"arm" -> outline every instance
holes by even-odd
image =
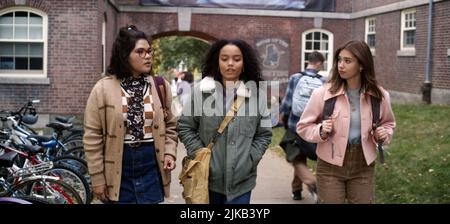
[[[390,143],[392,139],[394,130],[396,126],[395,118],[392,110],[389,93],[383,89],[384,98],[381,103],[380,106],[380,126],[376,129],[375,134],[373,141],[376,142],[376,139],[379,139],[383,141],[383,144],[390,144]]]
[[[199,126],[200,118],[199,116],[195,116],[194,111],[195,107],[194,105],[195,91],[192,91],[189,97],[188,103],[183,107],[183,111],[178,121],[177,128],[178,134],[181,141],[184,144],[187,151],[187,155],[194,155],[196,150],[200,148],[205,147],[199,135]]]
[[[308,103],[306,106],[304,111],[297,125],[297,133],[305,140],[309,142],[319,143],[328,140],[320,138],[320,129],[322,125],[319,121],[323,111],[324,104],[322,91],[323,87],[321,87],[315,90],[314,90]]]
[[[102,101],[99,102],[99,94],[101,94],[100,88],[102,88],[101,83],[97,83],[92,90],[88,99],[85,111],[84,122],[84,134],[83,139],[85,154],[88,165],[89,171],[92,181],[92,185],[93,187],[106,185],[106,180],[104,174],[104,143],[105,145],[103,134],[104,130],[101,121],[101,113],[105,114],[106,107]]]
[[[272,136],[271,117],[270,112],[267,108],[267,104],[262,103],[260,104],[261,118],[259,122],[258,121],[258,126],[252,142],[250,154],[253,161],[254,162],[258,161],[261,159],[268,147],[271,142]]]
[[[170,87],[169,83],[165,80],[165,94],[166,98],[165,99],[164,98],[166,107],[167,115],[164,120],[165,120],[165,147],[164,154],[172,156],[175,161],[176,159],[177,152],[178,138],[176,127],[177,123],[176,118],[173,114],[171,109],[172,101],[172,94],[170,91]]]
[[[296,75],[292,75],[289,80],[286,93],[282,101],[282,103],[280,107],[280,114],[283,116],[288,115],[290,112],[292,105],[292,97],[296,82],[295,84],[294,76]]]

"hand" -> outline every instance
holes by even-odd
[[[167,154],[165,155],[164,156],[164,169],[170,171],[174,169],[175,169],[176,166],[175,159],[172,155]]]
[[[333,129],[333,121],[330,119],[326,119],[328,120],[324,120],[322,121],[321,132],[321,137],[322,139],[326,139],[331,133]]]
[[[94,197],[95,197],[104,203],[109,201],[109,197],[106,185],[99,185],[101,186],[97,186],[93,187],[93,191]]]
[[[377,141],[379,141],[383,142],[387,139],[388,135],[387,131],[384,127],[380,126],[378,127],[377,127],[374,133],[374,136]]]

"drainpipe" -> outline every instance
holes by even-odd
[[[430,77],[431,58],[432,54],[431,50],[432,38],[432,16],[433,16],[432,12],[433,4],[433,0],[429,0],[428,24],[427,43],[427,52],[426,57],[427,57],[426,61],[425,74],[425,82],[423,83],[422,90],[423,97],[422,98],[425,103],[430,104],[431,102],[431,95],[432,85]]]

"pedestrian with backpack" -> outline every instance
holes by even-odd
[[[308,55],[308,64],[305,71],[292,75],[288,82],[288,86],[287,91],[280,108],[281,119],[285,125],[286,131],[279,145],[285,150],[288,162],[292,163],[294,170],[294,177],[292,181],[292,194],[293,200],[301,200],[302,196],[303,182],[307,186],[314,199],[316,195],[316,179],[312,172],[308,169],[307,162],[307,158],[314,160],[316,160],[315,150],[316,144],[306,142],[297,135],[296,130],[296,125],[310,97],[313,90],[323,85],[325,79],[320,75],[318,73],[322,67],[325,58],[320,52],[314,51]]]
[[[330,80],[322,87],[314,91],[297,125],[297,131],[299,135],[308,141],[317,143],[317,167],[316,171],[319,203],[374,203],[374,171],[378,148],[382,162],[383,157],[381,145],[390,144],[396,124],[388,92],[378,85],[376,78],[372,54],[367,44],[361,41],[352,40],[337,49],[333,58],[333,65]]]

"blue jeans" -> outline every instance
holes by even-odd
[[[251,192],[252,191],[250,191],[239,196],[229,201],[227,201],[226,196],[222,194],[211,191],[209,191],[209,198],[210,204],[250,204]]]
[[[132,149],[129,145],[124,145],[121,182],[119,197],[118,203],[129,203],[140,204],[144,203],[149,204],[156,204],[162,202],[164,198],[162,183],[156,158],[154,144],[152,143],[148,143]]]

